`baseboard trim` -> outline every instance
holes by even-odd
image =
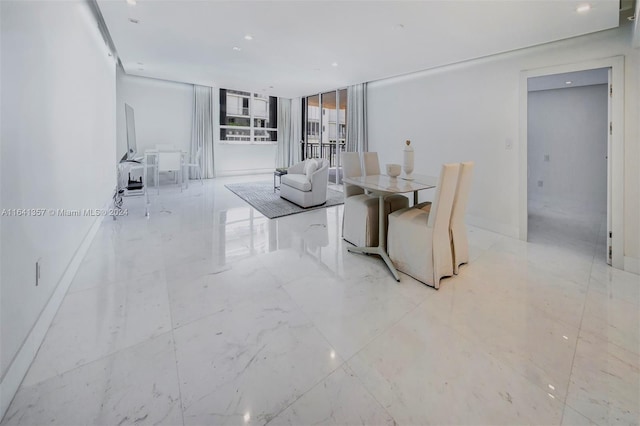
[[[505,224],[496,222],[475,216],[466,216],[466,223],[473,226],[491,231],[510,237],[518,239],[519,237],[519,229]]]
[[[640,259],[631,257],[624,256],[624,270],[631,273],[640,274]]]
[[[55,316],[79,267],[102,223],[104,216],[98,216],[91,226],[79,247],[74,254],[58,283],[53,293],[8,369],[0,382],[0,420],[4,418],[6,412],[36,355]]]
[[[275,170],[275,166],[274,168],[262,169],[258,169],[236,170],[228,170],[216,171],[216,177],[239,176],[245,175],[262,174],[266,174],[271,173],[272,175]]]

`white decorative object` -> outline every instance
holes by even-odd
[[[389,163],[391,164],[386,164],[386,171],[387,175],[393,179],[398,178],[396,177],[400,175],[402,169],[401,165],[397,164]]]
[[[406,140],[406,145],[403,151],[403,167],[405,174],[404,179],[409,180],[413,180],[412,173],[414,169],[414,149],[410,145],[410,140]]]

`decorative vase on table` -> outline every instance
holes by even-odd
[[[406,145],[403,151],[403,168],[405,175],[404,179],[409,180],[413,180],[412,173],[414,169],[414,149],[410,145],[410,140],[406,140]]]

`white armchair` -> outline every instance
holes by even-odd
[[[320,205],[327,201],[328,174],[329,162],[325,159],[309,159],[291,166],[287,170],[287,174],[281,177],[280,193],[280,197],[292,202],[304,208]]]
[[[443,165],[438,183],[435,198],[433,203],[428,211],[418,208],[409,208],[396,211],[389,216],[388,247],[389,256],[398,270],[411,276],[420,281],[437,289],[441,278],[453,275],[454,271],[449,230],[451,215],[460,167],[460,163]]]

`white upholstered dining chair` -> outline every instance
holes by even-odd
[[[344,195],[345,199],[343,212],[342,235],[344,240],[356,246],[364,246],[371,247],[378,244],[378,222],[379,202],[378,198],[366,195],[363,188],[353,185],[347,183],[343,183]],[[341,154],[343,178],[358,177],[362,176],[362,171],[359,153],[355,152],[344,152]]]
[[[452,208],[450,224],[450,231],[451,245],[453,257],[453,270],[454,274],[458,274],[460,265],[468,263],[469,257],[467,230],[464,218],[468,202],[472,175],[474,165],[473,161],[460,163],[460,168],[456,191]]]
[[[469,263],[467,229],[464,220],[471,184],[474,162],[461,162],[456,191],[453,204],[450,223],[450,232],[451,246],[453,261],[454,274],[458,274],[460,265]],[[431,202],[427,201],[414,206],[428,212],[431,207]]]
[[[443,164],[434,200],[428,211],[418,208],[408,208],[399,210],[389,215],[389,225],[387,243],[389,256],[397,269],[428,285],[439,289],[440,278],[453,275],[453,262],[449,231],[449,227],[456,190],[460,165],[456,164]]]

